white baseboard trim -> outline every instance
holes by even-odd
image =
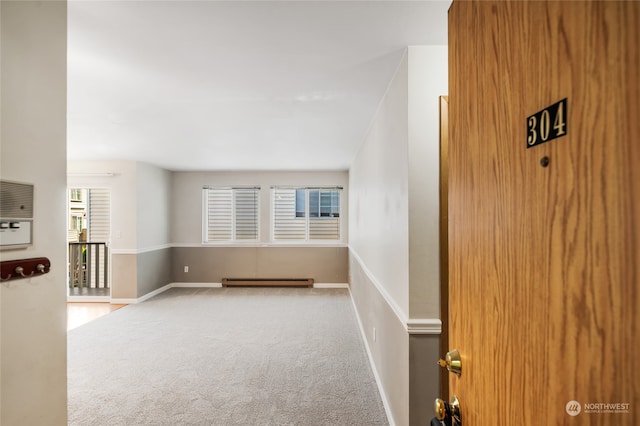
[[[135,304],[143,302],[159,294],[172,288],[221,288],[223,284],[219,283],[170,283],[162,287],[144,295],[138,298],[113,298],[109,300],[113,304]],[[106,301],[109,301],[108,297]]]
[[[67,296],[67,302],[74,303],[106,303],[111,302],[111,298],[108,296]]]
[[[349,288],[349,284],[347,283],[314,283],[313,288],[324,289],[347,289]]]
[[[110,301],[111,304],[128,304],[126,305],[140,303],[140,300],[137,298],[112,298]]]
[[[365,331],[356,306],[355,301],[349,287],[349,294],[358,324],[368,357],[370,364],[383,404],[389,425],[394,426],[396,425],[392,412],[391,412],[389,400],[386,394],[380,377],[377,370],[372,353],[369,346]]]
[[[182,282],[178,282],[176,283],[172,283],[171,286],[175,288],[220,288],[222,287],[222,283],[196,283]]]
[[[146,294],[138,298],[138,303],[145,301],[169,289],[173,286],[172,285],[171,283],[164,286]]]

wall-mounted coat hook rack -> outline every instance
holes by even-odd
[[[22,259],[4,261],[0,262],[0,281],[4,281],[34,277],[48,273],[50,271],[51,263],[49,259],[45,257],[40,257],[36,258]]]

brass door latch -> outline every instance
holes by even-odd
[[[455,348],[446,354],[445,359],[441,359],[436,363],[444,368],[460,377],[462,370],[461,360],[459,352]]]

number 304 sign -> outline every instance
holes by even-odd
[[[567,135],[567,98],[566,98],[532,115],[527,118],[527,149],[563,136]]]

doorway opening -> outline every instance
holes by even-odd
[[[109,250],[110,240],[110,188],[69,188],[68,193],[68,263],[69,267],[68,282],[68,301],[101,302],[110,301],[110,254]]]

